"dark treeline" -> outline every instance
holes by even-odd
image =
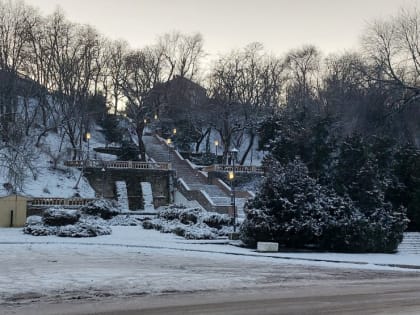
[[[246,134],[246,140],[253,142],[256,135],[256,125],[265,117],[282,109],[306,119],[312,116],[333,116],[340,120],[342,132],[348,134],[356,131],[362,134],[388,133],[402,142],[418,143],[418,104],[419,52],[418,13],[412,10],[401,12],[397,17],[375,22],[367,27],[360,51],[323,57],[317,47],[307,46],[290,51],[283,56],[268,55],[260,44],[254,43],[240,50],[230,52],[215,59],[205,73],[201,67],[204,55],[203,40],[199,34],[187,35],[175,32],[159,37],[156,42],[139,49],[131,49],[126,42],[108,40],[91,26],[72,23],[59,10],[48,16],[40,15],[37,10],[22,2],[1,0],[0,5],[0,68],[1,72],[0,107],[2,139],[7,141],[11,134],[15,135],[14,125],[27,132],[35,121],[33,115],[40,115],[44,128],[61,127],[74,148],[78,146],[89,126],[89,118],[101,109],[94,106],[98,99],[92,100],[92,96],[101,95],[110,112],[116,114],[119,108],[124,108],[128,116],[132,118],[140,138],[145,122],[159,112],[164,119],[165,112],[185,111],[190,114],[185,117],[169,117],[173,124],[180,124],[196,131],[198,139],[209,127],[217,132],[225,150],[240,144]],[[194,99],[188,85],[184,88],[178,88],[176,97],[156,97],[153,93],[175,77],[184,78],[205,86],[209,100]],[[25,115],[16,112],[17,88],[20,95],[38,99],[37,106],[23,102]],[[17,75],[30,79],[24,85]],[[47,93],[54,101],[53,107],[46,97]],[[24,126],[15,123],[15,119],[21,119]]]

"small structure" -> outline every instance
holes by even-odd
[[[278,252],[279,246],[279,244],[274,242],[257,242],[257,252]]]
[[[0,227],[20,227],[24,226],[26,222],[27,212],[27,204],[28,198],[20,195],[13,194],[5,197],[0,197]]]

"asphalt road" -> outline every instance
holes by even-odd
[[[420,314],[420,279],[400,279],[357,281],[314,283],[302,286],[289,285],[222,291],[206,292],[178,293],[114,299],[93,302],[85,301],[81,303],[71,302],[38,305],[29,308],[15,309],[16,314],[37,314],[108,315],[132,315],[136,314],[149,315],[166,314],[177,315],[196,314],[211,315],[220,314],[245,315],[256,314],[260,315],[277,314]]]

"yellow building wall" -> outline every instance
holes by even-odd
[[[13,211],[13,227],[20,227],[24,226],[26,222],[27,212],[27,198],[20,196],[13,195],[1,198],[0,199],[0,227],[11,227],[11,211]]]

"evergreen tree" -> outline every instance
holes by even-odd
[[[420,151],[412,146],[408,145],[401,148],[395,155],[395,163],[393,169],[394,176],[399,179],[398,183],[393,185],[387,192],[387,198],[397,205],[402,205],[407,208],[407,212],[410,222],[408,226],[408,230],[413,231],[420,231]]]
[[[390,203],[383,202],[383,195],[372,199],[375,203],[369,208],[369,202],[353,202],[350,198],[340,196],[333,190],[319,184],[315,179],[310,177],[306,165],[300,160],[296,160],[283,166],[280,162],[274,159],[266,160],[266,165],[270,170],[258,193],[254,199],[247,204],[246,219],[241,228],[242,239],[248,246],[255,246],[258,241],[274,241],[288,247],[299,248],[310,246],[321,249],[344,251],[371,252],[394,252],[402,239],[402,234],[406,226],[406,220],[404,208],[394,209]],[[363,204],[363,208],[358,208],[357,203]]]

